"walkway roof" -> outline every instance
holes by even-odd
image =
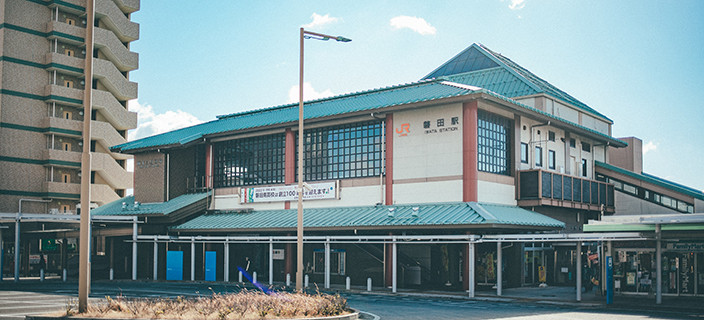
[[[543,229],[564,229],[564,223],[546,216],[519,207],[471,202],[467,203],[453,203],[356,207],[312,208],[304,210],[304,227],[308,230],[379,229],[412,229],[439,227],[452,228],[516,228],[529,227]],[[172,231],[191,232],[199,231],[220,232],[288,231],[297,229],[297,209],[289,210],[263,210],[259,211],[220,213],[216,212],[202,215],[180,225],[171,228]]]
[[[596,166],[643,181],[644,182],[650,183],[667,189],[690,196],[697,199],[704,200],[704,192],[693,188],[689,187],[667,180],[645,173],[636,173],[613,165],[598,161],[594,161]]]

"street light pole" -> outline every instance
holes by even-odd
[[[297,189],[298,193],[297,210],[297,257],[296,280],[296,291],[302,291],[303,275],[303,176],[303,154],[304,150],[303,146],[304,140],[304,109],[303,105],[304,99],[303,93],[304,79],[304,39],[313,39],[326,41],[330,39],[334,39],[339,42],[349,42],[352,40],[337,35],[337,37],[303,30],[305,29],[300,27],[300,52],[299,61],[300,65],[299,74],[299,110],[298,133],[298,184]]]

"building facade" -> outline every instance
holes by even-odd
[[[0,7],[0,212],[47,213],[75,214],[79,203],[81,174],[91,174],[91,205],[98,206],[124,197],[126,189],[132,188],[134,178],[126,169],[126,160],[131,156],[110,151],[111,146],[126,142],[127,130],[137,128],[137,114],[128,110],[126,101],[137,98],[137,83],[129,81],[129,72],[138,68],[138,54],[130,50],[130,43],[139,38],[139,25],[130,20],[130,14],[140,9],[140,0],[94,0],[95,21],[86,21],[86,0],[48,1],[2,0]],[[84,120],[91,121],[91,136],[90,147],[92,166],[90,173],[81,172],[82,133]],[[92,96],[91,114],[83,114],[86,92]],[[86,72],[86,64],[92,65],[91,72]]]

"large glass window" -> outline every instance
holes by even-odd
[[[480,171],[506,175],[510,175],[510,154],[509,150],[511,121],[508,119],[479,109],[478,114],[478,170]]]
[[[313,181],[378,176],[382,173],[383,165],[382,157],[383,149],[382,122],[376,121],[358,123],[329,127],[309,129],[305,130],[304,172],[306,181]]]
[[[213,147],[214,157],[214,187],[224,187],[283,183],[285,172],[285,134],[272,135],[232,140],[215,143]]]

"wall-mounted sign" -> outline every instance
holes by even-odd
[[[145,160],[135,161],[135,164],[137,168],[143,169],[148,168],[161,167],[163,164],[164,159],[152,159],[148,160]]]
[[[240,188],[240,203],[267,202],[292,201],[298,201],[297,185],[291,185],[289,186],[259,187],[253,188]],[[333,182],[317,183],[310,184],[310,190],[304,188],[303,200],[313,200],[338,199],[338,181]]]
[[[284,260],[285,254],[285,250],[283,249],[273,249],[272,254],[272,259],[275,260]]]

